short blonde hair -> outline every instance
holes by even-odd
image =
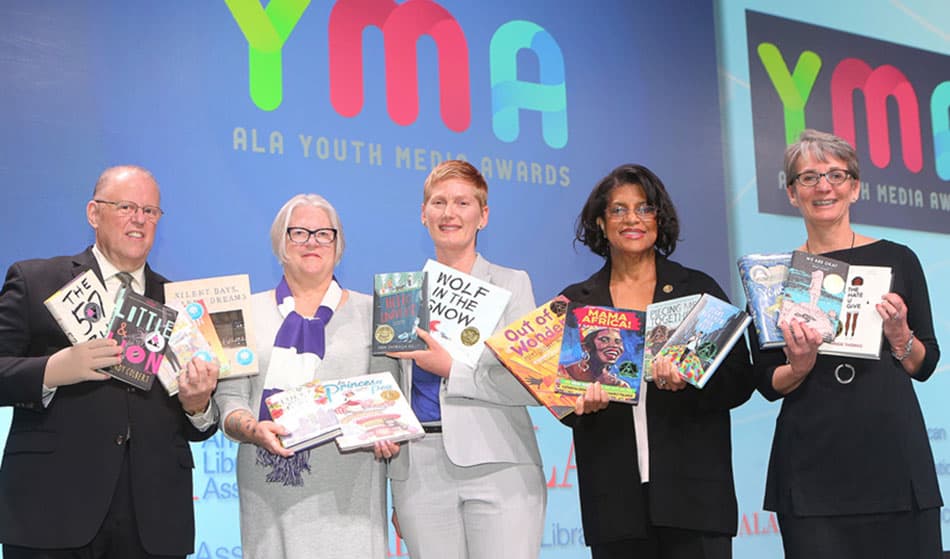
[[[278,212],[272,224],[270,231],[273,252],[282,265],[287,263],[286,242],[287,230],[293,210],[298,207],[305,206],[311,206],[321,209],[326,213],[333,228],[337,230],[336,243],[336,255],[335,264],[339,263],[342,257],[345,246],[344,232],[336,210],[325,198],[316,194],[298,194],[288,200]]]
[[[434,186],[446,180],[453,179],[459,179],[468,183],[475,188],[475,196],[482,208],[487,207],[488,188],[487,183],[482,174],[469,162],[462,160],[447,160],[434,167],[426,179],[424,185],[424,193],[423,204],[427,203],[431,195]]]

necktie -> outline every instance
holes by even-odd
[[[120,271],[115,274],[120,283],[123,288],[132,289],[132,283],[133,279],[132,275],[127,272]]]

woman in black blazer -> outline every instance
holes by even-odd
[[[638,406],[608,402],[600,383],[592,384],[585,395],[577,399],[575,413],[564,420],[573,430],[584,534],[594,559],[718,559],[731,557],[731,538],[736,534],[738,517],[731,458],[730,410],[748,400],[755,386],[745,341],[738,343],[702,391],[686,384],[666,360],[655,363],[653,384],[644,385]],[[666,258],[675,250],[679,229],[675,208],[661,180],[641,165],[623,165],[614,170],[593,189],[579,217],[576,238],[606,260],[604,267],[585,281],[567,287],[562,293],[574,302],[644,311],[649,303],[705,292],[726,300],[724,292],[709,275],[682,266]]]

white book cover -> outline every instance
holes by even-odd
[[[372,446],[377,441],[387,441],[398,442],[420,438],[425,435],[422,427],[390,372],[381,372],[334,380],[322,381],[326,396],[342,428],[342,435],[335,440],[342,452]]]
[[[326,395],[326,390],[322,382],[318,380],[272,394],[265,399],[265,403],[274,422],[286,428],[289,433],[278,437],[285,448],[292,450],[302,450],[327,442],[341,433],[341,428],[336,414]]]
[[[93,270],[89,269],[74,278],[44,301],[45,305],[73,345],[93,339],[106,337],[114,307],[114,294],[109,293]]]
[[[429,307],[429,332],[449,353],[453,359],[474,367],[483,351],[485,340],[492,335],[511,297],[512,292],[429,259],[423,269],[428,275]]]
[[[856,357],[870,359],[879,359],[882,342],[883,320],[876,309],[876,305],[891,288],[891,267],[851,265],[847,275],[844,300],[842,304],[838,333],[834,340],[820,345],[818,351],[823,354]]]
[[[217,339],[209,339],[208,332],[202,331],[220,361],[220,378],[253,375],[259,372],[259,357],[256,352],[256,341],[251,306],[250,282],[247,273],[166,283],[164,287],[166,303],[177,302],[184,306],[189,315],[203,327],[213,329]]]
[[[157,373],[158,378],[170,396],[178,394],[178,375],[195,356],[209,362],[214,360],[214,353],[209,343],[202,334],[197,324],[186,311],[180,303],[175,302],[168,304],[178,312],[178,314],[166,348],[165,357]]]

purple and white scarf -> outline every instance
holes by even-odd
[[[326,324],[330,321],[342,298],[343,291],[334,277],[313,318],[303,317],[295,311],[295,303],[286,278],[282,278],[275,291],[278,310],[284,320],[277,332],[265,377],[259,412],[259,420],[272,420],[264,400],[271,394],[307,383],[315,379],[317,370],[321,365],[326,349]],[[288,458],[278,456],[258,447],[256,463],[271,470],[266,477],[267,482],[279,482],[284,485],[303,486],[303,472],[311,469],[309,464],[310,450],[303,450]]]

